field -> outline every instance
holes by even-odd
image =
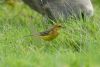
[[[82,20],[78,21],[73,20],[60,22],[66,27],[63,29],[61,29],[60,34],[55,40],[49,42],[47,41],[41,40],[40,38],[33,36],[34,37],[26,35],[34,34],[34,35],[38,33],[39,32],[46,30],[46,28],[51,26],[51,24],[47,23],[47,22],[44,18],[44,17],[34,11],[31,10],[28,6],[21,4],[16,4],[16,6],[14,6],[14,8],[6,4],[1,4],[0,2],[0,67],[100,67],[100,6],[100,2],[95,0],[94,2],[93,0],[94,10],[95,10],[94,15],[93,17],[84,22]],[[76,45],[76,49],[74,48]],[[77,50],[78,48],[78,52]],[[25,37],[26,36],[28,37]]]

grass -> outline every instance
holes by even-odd
[[[100,65],[100,28],[100,17],[99,19],[100,11],[99,4],[95,4],[98,2],[94,2],[95,14],[96,15],[92,18],[91,18],[85,22],[81,21],[77,21],[71,20],[68,22],[64,21],[66,22],[63,23],[66,28],[61,30],[61,34],[54,40],[50,42],[47,42],[40,39],[36,37],[23,37],[30,34],[34,34],[41,31],[45,30],[51,24],[45,23],[46,22],[43,17],[39,14],[35,12],[34,12],[27,7],[22,5],[20,5],[14,6],[17,8],[12,8],[4,4],[2,5],[0,5],[0,67],[99,67]],[[78,52],[72,47],[76,46],[76,48],[80,49],[80,52]]]

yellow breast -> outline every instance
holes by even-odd
[[[43,40],[48,41],[50,41],[54,39],[58,36],[58,33],[53,33],[55,34],[51,34],[44,36],[40,36]]]

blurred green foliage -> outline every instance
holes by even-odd
[[[44,41],[39,38],[32,36],[34,37],[24,37],[24,36],[32,34],[35,34],[46,29],[50,26],[45,20],[43,16],[32,10],[26,5],[22,3],[18,4],[16,4],[14,8],[12,8],[4,3],[2,2],[5,0],[0,0],[0,67],[99,67],[100,65],[100,11],[99,4],[100,2],[96,0],[93,1],[95,12],[93,17],[89,19],[85,22],[77,20],[78,21],[73,20],[67,21],[62,21],[62,22],[65,27],[65,29],[62,29],[60,35],[54,41],[48,42]],[[79,52],[74,49],[77,48],[79,49]]]

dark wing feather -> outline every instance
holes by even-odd
[[[48,31],[40,32],[40,36],[45,36],[50,34],[51,30],[46,30]]]

